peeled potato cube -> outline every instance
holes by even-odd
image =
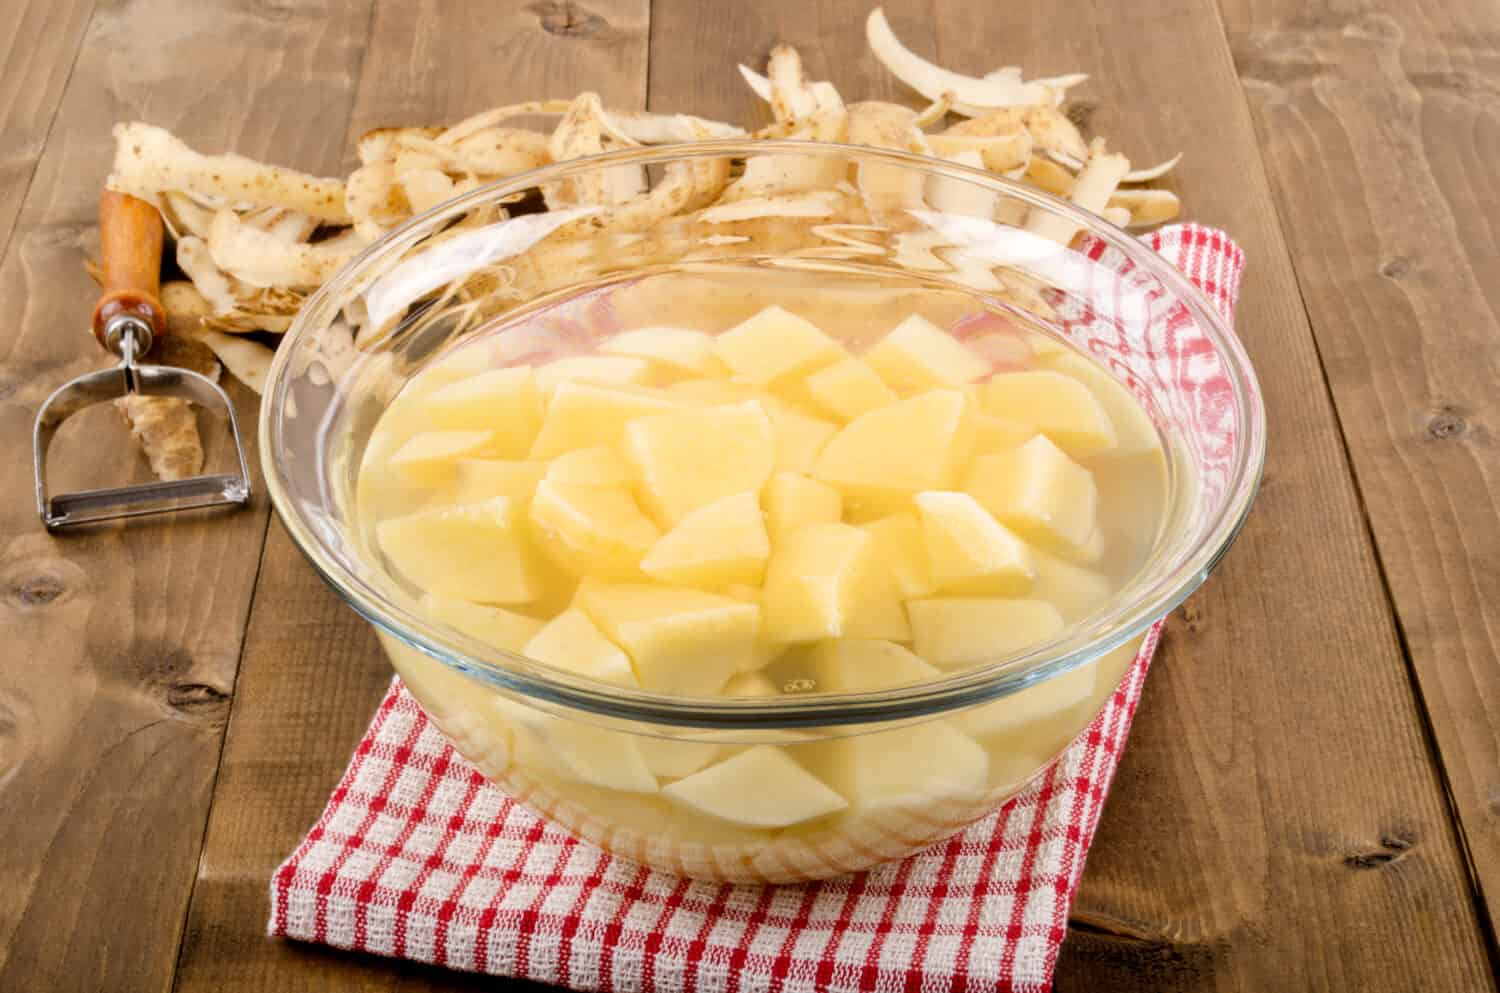
[[[1090,663],[1068,672],[1047,679],[1010,696],[957,713],[952,720],[958,726],[978,737],[1015,732],[1032,722],[1056,717],[1089,701],[1093,695],[1097,683],[1098,665]]]
[[[663,788],[663,793],[698,811],[729,822],[759,828],[783,828],[835,812],[848,806],[844,798],[801,767],[777,746],[761,745],[747,750]]]
[[[640,735],[635,737],[635,744],[650,771],[656,776],[669,779],[677,779],[693,774],[707,765],[720,753],[722,746],[711,742],[701,742],[667,738],[657,738]]]
[[[626,425],[632,419],[672,409],[676,404],[670,399],[651,389],[618,385],[611,386],[566,380],[556,388],[531,451],[531,459],[548,459],[576,449],[615,444],[621,439]]]
[[[1109,454],[1124,456],[1157,453],[1161,447],[1158,433],[1146,409],[1130,394],[1129,390],[1102,368],[1083,356],[1072,352],[1060,351],[1046,360],[1050,369],[1075,379],[1089,388],[1107,414],[1117,442]]]
[[[635,793],[656,793],[660,787],[639,749],[637,736],[568,719],[547,715],[541,743],[554,768],[560,764],[565,773],[581,782],[609,789]]]
[[[985,788],[989,766],[989,755],[979,744],[947,721],[934,721],[910,727],[893,729],[798,746],[805,765],[856,808],[866,808],[931,799],[947,800],[957,793],[977,793]]]
[[[813,524],[840,522],[842,514],[842,496],[837,489],[798,473],[782,472],[772,476],[766,488],[765,505],[767,527],[772,542],[778,544],[795,530]]]
[[[801,642],[835,638],[873,638],[903,641],[910,637],[908,622],[891,580],[880,564],[871,535],[856,526],[838,523],[813,525],[794,532],[774,550],[767,568],[762,602],[766,636],[780,642]]]
[[[838,358],[842,351],[835,342],[810,322],[773,304],[718,337],[715,342],[715,352],[736,376],[761,387],[811,371]]]
[[[747,384],[727,379],[690,379],[673,383],[663,388],[665,393],[680,401],[709,405],[737,404],[757,399],[761,394],[756,388]]]
[[[978,388],[982,411],[991,415],[1031,425],[1075,458],[1084,458],[1113,450],[1117,447],[1117,438],[1109,416],[1099,401],[1087,386],[1068,376],[1047,369],[996,374]]]
[[[887,640],[841,639],[819,643],[808,655],[807,665],[818,692],[848,693],[882,689],[940,678],[944,673],[903,647]]]
[[[537,387],[544,396],[550,396],[562,382],[572,380],[606,384],[644,384],[649,380],[652,370],[650,363],[643,359],[625,356],[610,356],[585,355],[559,358],[536,369]]]
[[[730,407],[675,411],[639,419],[626,426],[623,449],[639,478],[642,502],[663,526],[676,526],[689,512],[727,496],[745,492],[759,492],[774,468],[774,450],[771,424],[761,406],[754,402]]]
[[[560,484],[544,479],[537,487],[529,512],[530,519],[540,533],[542,547],[555,562],[574,575],[593,573],[616,575],[631,573],[660,535],[656,526],[640,509],[627,489],[616,487],[600,487]]]
[[[1054,604],[1067,622],[1082,619],[1107,600],[1112,592],[1111,582],[1103,575],[1039,550],[1033,550],[1036,566],[1036,579],[1031,591],[1031,597]]]
[[[631,486],[635,480],[634,470],[613,448],[606,446],[597,446],[589,448],[578,449],[559,456],[546,466],[545,478],[555,483],[591,486]]]
[[[535,660],[585,677],[628,687],[639,686],[626,653],[602,634],[592,620],[580,609],[570,608],[554,618],[524,646],[524,654]]]
[[[507,497],[497,497],[481,503],[441,507],[383,521],[375,529],[380,548],[396,570],[426,592],[487,603],[514,604],[530,602],[542,593],[524,536],[519,503]]]
[[[883,567],[891,576],[900,597],[904,600],[927,596],[936,591],[921,523],[913,513],[900,513],[862,525],[875,540],[875,549]]]
[[[861,500],[903,498],[923,490],[950,489],[972,447],[972,412],[965,394],[956,390],[934,390],[868,413],[851,422],[827,443],[814,466],[813,477],[843,489],[847,495]]]
[[[1004,596],[1022,595],[1031,588],[1036,572],[1035,560],[1025,542],[997,521],[968,493],[929,491],[916,496],[933,583],[939,591]]]
[[[697,590],[636,584],[594,584],[579,592],[580,605],[610,638],[629,653],[641,685],[647,689],[687,695],[705,695],[717,692],[749,656],[761,622],[759,606]]]
[[[956,387],[979,379],[990,371],[990,365],[952,336],[921,316],[914,314],[902,321],[865,355],[866,362],[895,392],[906,395],[933,388]]]
[[[740,673],[747,673],[759,670],[781,657],[788,649],[789,645],[768,639],[762,630],[754,639],[750,652],[740,663]],[[757,585],[736,584],[729,587],[723,592],[734,599],[760,606],[763,598],[763,589]]]
[[[538,483],[547,469],[547,464],[542,462],[471,458],[459,458],[455,464],[455,474],[451,496],[452,502],[461,504],[478,502],[497,496],[508,496],[520,502],[529,501]]]
[[[771,549],[764,519],[755,494],[746,492],[727,497],[688,513],[674,528],[659,539],[641,562],[641,570],[664,583],[705,588],[720,588],[735,584],[759,584]]]
[[[532,445],[542,422],[542,400],[533,370],[525,366],[488,370],[458,380],[429,393],[419,402],[431,426],[446,429],[488,430],[494,433],[493,452],[502,458],[523,458]]]
[[[773,397],[767,397],[761,402],[772,424],[775,453],[775,471],[782,472],[811,473],[819,455],[828,442],[839,430],[835,424],[805,412],[797,407]]]
[[[837,362],[808,376],[805,381],[806,392],[822,410],[841,421],[850,421],[871,410],[895,403],[898,397],[867,364],[853,357]]]
[[[974,458],[962,487],[1001,522],[1030,539],[1058,549],[1083,550],[1096,531],[1098,494],[1092,475],[1043,434],[1012,450]]]
[[[977,412],[973,415],[974,431],[973,455],[976,456],[1010,450],[1029,440],[1038,433],[1034,427],[1020,422]]]
[[[670,327],[649,327],[620,333],[605,341],[600,347],[600,351],[612,355],[630,356],[649,360],[678,373],[717,378],[727,376],[728,370],[714,353],[714,339],[700,331]]]
[[[1060,633],[1064,625],[1062,617],[1051,603],[1033,599],[991,598],[930,598],[909,601],[906,605],[913,633],[913,651],[934,665],[945,668],[963,667],[998,660]]]
[[[452,479],[457,474],[457,460],[487,450],[494,442],[494,433],[487,430],[446,430],[419,433],[410,438],[391,455],[389,464],[408,480],[431,485],[439,485]]]
[[[772,680],[761,672],[752,671],[737,674],[726,683],[721,691],[720,696],[735,698],[752,698],[773,697],[779,695],[779,690]]]
[[[482,642],[507,651],[519,651],[544,628],[546,622],[501,608],[429,593],[424,596],[422,602],[425,611],[432,619],[450,626]]]

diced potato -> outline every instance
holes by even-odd
[[[903,513],[889,516],[864,525],[864,529],[874,537],[876,552],[884,568],[890,575],[902,600],[928,596],[936,592],[921,523],[913,513]]]
[[[930,798],[947,802],[956,794],[979,793],[986,785],[989,763],[988,753],[975,741],[946,721],[934,721],[923,724],[797,746],[804,764],[856,808],[878,807],[898,803],[908,804]]]
[[[1088,702],[1095,691],[1099,667],[1091,663],[1066,673],[1048,679],[1010,696],[958,713],[952,718],[954,723],[976,737],[1010,733],[1021,729],[1031,722],[1057,718],[1072,709]]]
[[[1030,539],[1058,549],[1082,550],[1096,531],[1098,494],[1092,475],[1043,434],[1012,450],[974,458],[962,488],[1003,523]]]
[[[1108,413],[1087,386],[1068,376],[1048,369],[996,374],[979,387],[981,409],[990,415],[1031,425],[1075,458],[1084,458],[1111,451],[1117,447],[1117,438]]]
[[[627,654],[603,635],[587,614],[576,608],[570,608],[551,620],[524,648],[524,654],[533,659],[585,677],[632,688],[639,686]]]
[[[842,514],[842,496],[837,489],[798,473],[782,472],[772,476],[766,488],[765,502],[766,522],[771,541],[778,544],[794,531],[807,525],[840,522]]]
[[[1057,554],[1075,563],[1082,565],[1095,565],[1102,560],[1106,551],[1106,538],[1102,529],[1097,527],[1082,545],[1074,547],[1063,547],[1056,549]]]
[[[1044,552],[1033,550],[1038,573],[1031,594],[1035,598],[1054,603],[1066,621],[1075,621],[1083,618],[1107,601],[1113,590],[1110,581],[1103,575]]]
[[[728,370],[714,353],[714,338],[700,331],[670,327],[650,327],[619,333],[600,345],[600,351],[612,355],[630,356],[650,360],[677,373],[706,377],[721,378],[728,375]]]
[[[760,391],[748,384],[726,379],[690,379],[673,383],[663,388],[665,393],[680,401],[709,405],[722,405],[743,403],[754,400],[761,396]]]
[[[922,490],[951,489],[973,445],[973,428],[970,403],[960,390],[935,390],[868,413],[851,422],[828,442],[814,466],[813,477],[843,489],[847,497],[863,500],[902,499]]]
[[[812,323],[778,306],[770,306],[720,336],[715,340],[715,352],[735,375],[759,386],[764,386],[812,371],[837,359],[841,353],[840,347]]]
[[[532,459],[547,459],[575,449],[616,444],[623,435],[626,424],[636,418],[672,409],[677,403],[659,392],[645,388],[569,381],[559,385],[554,393],[531,451]]]
[[[766,414],[758,402],[734,406],[678,411],[639,419],[626,426],[623,450],[639,476],[642,502],[665,528],[677,525],[691,511],[736,493],[759,492],[773,470],[775,458],[772,430]]]
[[[773,551],[766,573],[763,603],[766,636],[781,642],[801,642],[835,638],[874,638],[904,641],[911,635],[906,617],[891,580],[881,566],[870,533],[854,526],[840,523],[812,525],[795,532]]]
[[[641,570],[664,583],[710,589],[717,589],[736,584],[760,584],[771,547],[764,518],[755,494],[747,492],[726,497],[690,512],[670,531],[659,539],[641,562]]]
[[[839,639],[820,643],[808,654],[808,669],[815,682],[817,692],[848,693],[882,689],[941,678],[943,673],[900,645],[884,640]]]
[[[507,497],[497,497],[482,503],[441,507],[383,521],[375,528],[379,546],[396,571],[426,592],[486,603],[517,604],[532,601],[542,592],[524,535],[519,503]]]
[[[533,370],[525,366],[484,371],[456,381],[427,394],[421,401],[422,410],[434,427],[452,430],[487,430],[495,433],[492,445],[493,454],[505,458],[523,458],[530,449],[542,422],[542,399]]]
[[[723,747],[715,743],[651,737],[641,735],[635,737],[635,743],[647,766],[654,775],[662,778],[673,779],[691,775],[710,763],[720,752]]]
[[[762,669],[785,654],[789,646],[784,643],[771,640],[766,637],[763,629],[755,638],[750,654],[741,662],[740,669],[741,673],[749,673]],[[763,591],[760,586],[743,584],[734,584],[725,589],[725,594],[735,599],[760,606],[763,598]]]
[[[637,568],[641,559],[660,536],[655,524],[643,513],[628,490],[618,487],[601,487],[560,484],[544,479],[537,488],[528,513],[540,534],[539,544],[556,563],[572,574],[629,575]]]
[[[939,592],[1003,596],[1024,595],[1032,586],[1036,573],[1035,561],[1026,543],[994,518],[968,493],[929,491],[915,496],[933,581]]]
[[[976,456],[1010,450],[1029,440],[1039,432],[1033,427],[1023,423],[993,416],[976,411],[973,417],[975,432],[973,455]]]
[[[651,378],[652,366],[644,359],[626,356],[603,355],[584,355],[559,358],[539,367],[536,371],[537,386],[544,396],[550,397],[560,383],[571,380],[608,384],[644,384]]]
[[[698,811],[733,823],[762,828],[783,828],[840,810],[848,806],[844,798],[801,767],[777,746],[761,745],[747,750],[665,787],[663,793]]]
[[[555,768],[560,764],[564,773],[579,781],[604,788],[634,793],[656,793],[660,787],[638,747],[638,736],[573,720],[549,716],[540,739],[541,748],[518,759],[528,765],[537,762],[537,752],[545,750],[546,757],[552,761],[543,765]]]
[[[1038,332],[1033,332],[1027,336],[1027,340],[1031,354],[1038,358],[1045,358],[1057,355],[1070,353],[1068,347],[1052,335]]]
[[[906,605],[913,632],[913,650],[929,662],[943,668],[963,667],[999,660],[1060,633],[1064,625],[1061,615],[1051,604],[1034,599],[990,598],[930,598],[909,601]]]
[[[459,458],[455,464],[455,476],[451,493],[451,501],[458,504],[479,502],[497,496],[508,496],[520,502],[529,501],[538,483],[547,470],[547,463],[541,462],[470,458]]]
[[[738,674],[732,677],[724,686],[719,695],[732,698],[752,698],[773,697],[779,695],[779,690],[774,682],[762,672],[752,671]]]
[[[1124,456],[1150,454],[1160,450],[1161,444],[1156,428],[1146,410],[1126,388],[1101,367],[1080,354],[1061,350],[1046,360],[1050,369],[1075,379],[1089,388],[1106,412],[1113,428],[1117,444],[1110,454]]]
[[[635,481],[635,471],[616,450],[608,446],[596,446],[572,451],[559,456],[546,466],[545,478],[555,483],[573,485],[630,487]]]
[[[546,622],[499,607],[473,603],[465,600],[428,593],[421,599],[424,610],[432,619],[450,626],[482,642],[507,651],[518,652],[544,628]]]
[[[705,695],[717,692],[748,658],[760,626],[760,607],[730,598],[690,589],[634,584],[592,584],[580,591],[579,603],[607,635],[629,653],[642,686],[652,690],[689,695]]]
[[[871,410],[895,403],[898,397],[867,364],[853,357],[837,362],[808,376],[805,385],[808,395],[824,412],[844,422],[850,421]]]
[[[835,424],[814,416],[791,404],[769,396],[761,401],[771,421],[775,448],[775,471],[809,474],[813,469],[819,455],[828,442],[839,430]]]
[[[990,365],[956,339],[921,316],[913,314],[901,322],[865,355],[866,362],[897,393],[908,395],[933,388],[958,387],[981,378],[990,371]]]
[[[457,473],[457,460],[487,451],[494,443],[494,432],[486,430],[442,430],[416,434],[399,447],[390,457],[389,463],[405,480],[426,485],[441,485],[453,479]]]

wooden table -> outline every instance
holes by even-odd
[[[1174,181],[1191,217],[1232,231],[1251,259],[1238,324],[1265,384],[1272,446],[1264,486],[1249,525],[1215,577],[1172,619],[1076,902],[1057,977],[1059,990],[1493,990],[1500,892],[1500,320],[1500,200],[1492,160],[1500,145],[1500,6],[1463,0],[1308,4],[1298,0],[1059,0],[1002,4],[887,1],[888,13],[909,43],[966,72],[1014,62],[1040,74],[1087,70],[1094,128],[1140,162],[1186,151]],[[390,675],[369,631],[315,577],[260,499],[253,512],[48,537],[32,511],[29,425],[47,390],[102,360],[82,332],[93,290],[81,266],[117,119],[146,118],[207,149],[228,148],[322,173],[348,170],[353,138],[373,125],[451,120],[491,104],[598,89],[608,102],[748,120],[759,111],[734,70],[782,38],[801,47],[814,73],[859,96],[906,97],[866,51],[859,26],[869,0],[488,2],[480,0],[199,0],[0,0],[0,294],[0,745],[0,991],[494,988],[495,982],[264,939],[267,878],[323,804]],[[124,478],[139,459],[105,415],[67,439],[98,480]],[[242,418],[253,422],[254,396],[238,391]]]

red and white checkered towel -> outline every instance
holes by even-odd
[[[956,836],[910,858],[855,876],[802,885],[755,887],[693,882],[612,857],[552,826],[491,785],[449,746],[396,679],[327,806],[309,835],[276,871],[271,882],[270,934],[583,990],[665,993],[773,993],[777,991],[1035,991],[1049,988],[1071,901],[1158,639],[1154,628],[1117,690],[1088,730],[1023,793]],[[1203,288],[1223,314],[1232,315],[1244,259],[1239,247],[1217,230],[1182,224],[1157,231],[1148,242]],[[1213,395],[1212,384],[1194,384],[1193,391]]]

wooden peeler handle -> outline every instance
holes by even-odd
[[[159,299],[160,273],[164,234],[161,215],[152,204],[124,193],[105,189],[100,198],[99,217],[102,252],[103,290],[93,314],[93,332],[97,340],[107,348],[104,331],[110,319],[123,314],[135,317],[146,323],[157,338],[166,333],[165,314]]]

